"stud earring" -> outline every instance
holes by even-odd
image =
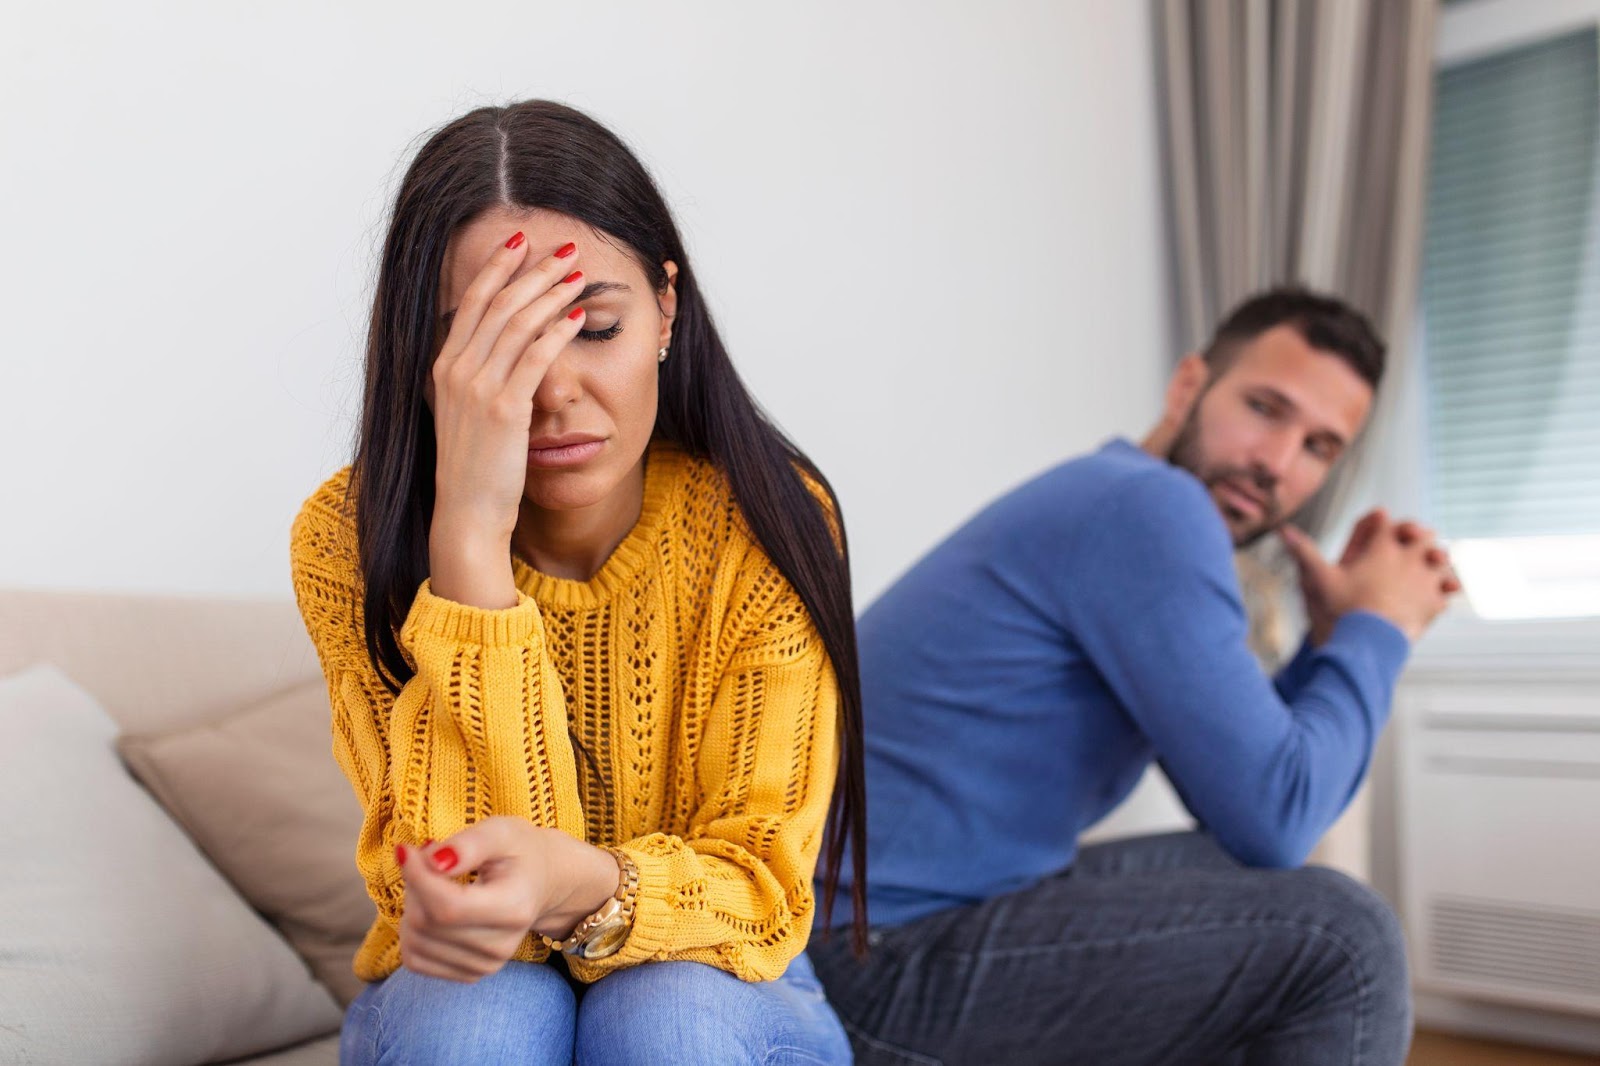
[[[668,347],[661,347],[658,352],[658,363],[664,363],[668,357]]]

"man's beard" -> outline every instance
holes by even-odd
[[[1213,464],[1206,457],[1199,443],[1199,407],[1198,402],[1170,448],[1167,458],[1174,465],[1186,470],[1201,480],[1220,511],[1227,507],[1217,499],[1215,490],[1219,483],[1230,482],[1247,487],[1262,503],[1262,515],[1249,526],[1235,527],[1233,521],[1228,522],[1236,550],[1246,548],[1280,526],[1284,520],[1276,494],[1277,477],[1259,468]],[[1233,517],[1224,513],[1225,520]]]

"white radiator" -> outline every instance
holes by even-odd
[[[1399,764],[1401,909],[1410,941],[1415,984],[1421,991],[1600,1017],[1600,678],[1556,670],[1553,676],[1472,675],[1470,663],[1458,669],[1430,672],[1403,684],[1396,708]]]

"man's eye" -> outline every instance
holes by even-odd
[[[602,330],[580,330],[578,335],[580,339],[591,341],[606,341],[612,339],[622,331],[622,327],[620,321]]]
[[[1264,401],[1255,398],[1251,398],[1246,401],[1249,408],[1257,413],[1265,415],[1270,415],[1274,413],[1271,405]]]
[[[1331,461],[1336,457],[1337,449],[1333,443],[1325,440],[1314,439],[1307,442],[1306,449],[1312,454],[1323,461]]]

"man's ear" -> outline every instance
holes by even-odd
[[[1180,360],[1168,383],[1161,418],[1141,442],[1141,448],[1154,456],[1163,458],[1168,455],[1207,385],[1210,372],[1209,367],[1200,354],[1192,352]]]
[[[677,297],[675,283],[679,271],[675,262],[668,260],[663,263],[663,269],[666,275],[666,283],[664,289],[657,294],[658,307],[662,315],[662,321],[658,347],[665,348],[670,346],[671,332],[677,309]]]

